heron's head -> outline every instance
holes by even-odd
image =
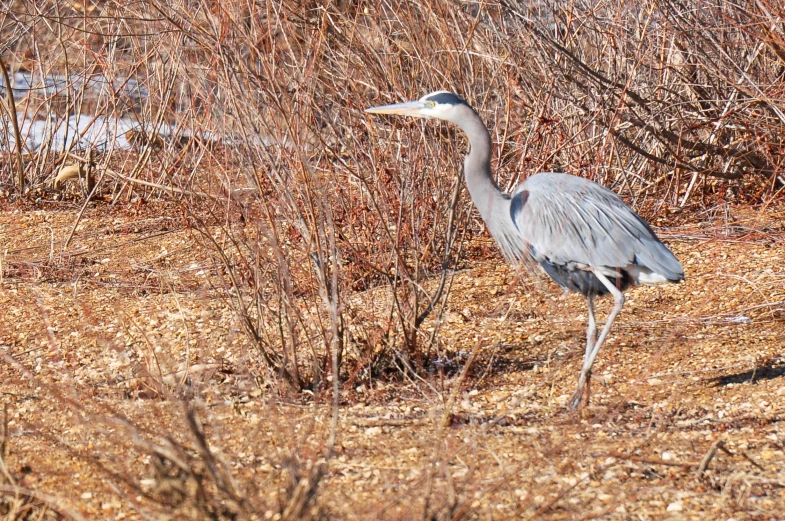
[[[467,107],[471,110],[469,106],[462,98],[455,94],[447,91],[437,91],[428,94],[418,100],[404,103],[380,106],[369,108],[364,111],[368,113],[389,114],[404,115],[423,118],[432,118],[449,121],[456,123],[461,115],[464,114]]]

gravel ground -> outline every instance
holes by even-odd
[[[688,222],[661,234],[683,263],[687,279],[682,285],[633,289],[595,366],[591,406],[577,414],[564,409],[577,381],[587,312],[580,296],[562,296],[552,284],[515,273],[495,258],[477,258],[455,276],[436,352],[449,370],[419,381],[368,380],[342,392],[335,448],[325,467],[325,448],[332,431],[329,397],[293,396],[271,383],[257,355],[250,350],[227,303],[209,283],[215,267],[170,207],[89,209],[64,257],[51,243],[61,244],[73,224],[73,211],[7,209],[0,218],[1,285],[0,391],[3,401],[5,478],[0,479],[0,513],[37,512],[47,518],[123,519],[163,518],[231,518],[239,501],[254,506],[248,518],[410,519],[785,519],[785,233],[782,207],[761,212],[732,207],[733,222]],[[288,508],[306,494],[317,470],[324,470],[314,500],[303,510]],[[371,305],[384,297],[384,287],[357,296]],[[602,300],[598,311],[602,321],[611,304]],[[177,384],[188,379],[190,395]],[[470,369],[459,370],[472,357]]]

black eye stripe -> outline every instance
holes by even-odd
[[[436,103],[440,104],[453,105],[468,105],[465,101],[455,94],[446,92],[444,93],[438,93],[431,96],[427,99],[427,101]]]

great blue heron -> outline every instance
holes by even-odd
[[[678,260],[658,238],[648,224],[614,193],[598,184],[583,178],[563,173],[539,173],[531,176],[518,186],[511,195],[503,192],[494,181],[491,170],[491,136],[479,116],[463,99],[451,92],[437,91],[411,102],[368,108],[365,112],[442,119],[456,124],[468,137],[470,150],[464,161],[465,180],[473,202],[507,260],[512,263],[533,260],[557,283],[568,291],[579,292],[588,299],[588,325],[585,355],[577,389],[569,405],[573,409],[589,402],[591,369],[600,349],[624,303],[623,291],[634,284],[676,283],[684,279],[683,269]],[[598,338],[593,306],[594,298],[609,293],[614,297],[614,306]]]

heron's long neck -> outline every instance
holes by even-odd
[[[471,113],[460,119],[459,125],[469,139],[471,149],[464,162],[465,180],[473,202],[484,220],[489,231],[508,260],[513,262],[523,258],[525,244],[510,215],[510,198],[498,186],[493,179],[490,160],[492,145],[489,132],[477,114],[469,108]]]
[[[466,157],[464,163],[464,172],[466,183],[472,199],[479,212],[491,230],[493,230],[492,221],[496,220],[496,216],[502,211],[509,220],[509,200],[493,180],[491,169],[491,154],[492,146],[490,134],[478,115],[472,111],[472,117],[468,117],[462,120],[459,125],[467,136],[470,144],[470,152]]]

